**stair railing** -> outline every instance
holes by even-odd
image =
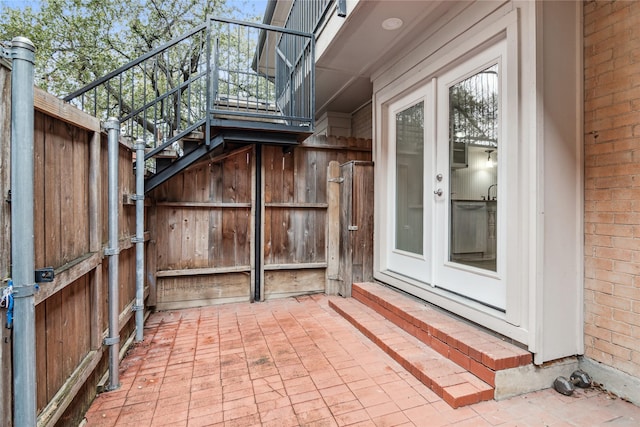
[[[104,121],[115,116],[120,122],[122,136],[145,141],[147,167],[150,159],[172,145],[179,154],[183,148],[178,144],[183,137],[195,132],[201,132],[203,141],[208,145],[212,140],[211,127],[310,133],[313,129],[314,105],[314,36],[308,33],[263,24],[251,23],[219,18],[208,18],[207,22],[132,61],[84,87],[66,96],[64,100]]]

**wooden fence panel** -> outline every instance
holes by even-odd
[[[253,152],[246,150],[218,161],[206,161],[195,165],[157,188],[152,194],[157,215],[155,240],[157,249],[158,308],[171,308],[250,299],[251,246],[254,234],[251,205]],[[264,299],[324,291],[327,260],[327,168],[330,161],[371,160],[371,141],[351,138],[313,137],[290,151],[277,146],[262,146],[263,180],[263,232]]]
[[[107,158],[106,135],[100,133],[100,122],[36,88],[35,93],[34,138],[34,224],[35,268],[50,266],[55,269],[56,277],[52,283],[43,283],[35,297],[36,362],[38,425],[77,425],[95,392],[97,382],[106,368],[107,354],[103,353],[102,336],[107,324],[107,303],[108,267],[102,264],[102,251],[107,239]],[[128,197],[135,188],[130,147],[120,144],[120,186],[121,200],[119,224],[121,243],[120,272],[120,331],[131,331],[131,305],[135,296],[135,251],[131,239],[135,226],[135,211]],[[10,273],[10,203],[5,203],[10,185],[10,72],[3,61],[0,67],[0,189],[2,200],[0,207],[0,278],[5,279]],[[11,336],[4,327],[0,349],[0,366],[2,378],[0,389],[0,417],[6,425],[11,425]],[[0,319],[4,325],[4,310],[0,310]],[[20,220],[13,218],[16,227]]]

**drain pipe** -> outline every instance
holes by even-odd
[[[119,377],[119,344],[120,340],[119,331],[119,276],[118,272],[119,254],[119,232],[118,228],[119,200],[118,170],[120,125],[118,119],[112,117],[107,120],[104,127],[108,133],[108,225],[109,247],[105,249],[105,255],[109,257],[108,304],[108,316],[109,332],[103,343],[109,347],[109,379],[108,392],[120,388]]]
[[[145,144],[143,139],[138,139],[133,147],[136,151],[136,193],[134,196],[136,203],[136,236],[132,239],[136,246],[136,301],[133,309],[135,312],[136,334],[136,341],[141,342],[144,338],[143,330],[144,326],[144,200],[145,196],[144,192],[145,154]]]
[[[14,291],[13,354],[14,418],[20,425],[35,426],[37,421],[36,390],[35,293],[34,228],[34,75],[35,47],[29,39],[22,37],[15,37],[11,43],[12,71],[11,82],[11,196],[11,216],[13,220],[11,235],[12,276]]]

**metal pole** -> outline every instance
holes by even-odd
[[[133,309],[135,312],[136,334],[136,341],[141,342],[144,338],[143,330],[144,326],[144,197],[144,184],[145,162],[144,158],[145,154],[145,144],[142,139],[138,139],[133,147],[136,151],[136,192],[135,196],[136,204],[136,236],[133,240],[136,245],[136,301]]]
[[[11,118],[12,135],[11,141],[11,214],[13,221],[11,232],[12,277],[14,289],[13,363],[14,405],[14,418],[16,425],[35,426],[37,421],[36,392],[36,370],[35,313],[34,220],[34,77],[35,46],[28,38],[17,37],[12,40],[11,54],[12,58],[11,97],[12,101]]]
[[[119,331],[119,277],[118,273],[119,253],[118,223],[119,207],[118,163],[119,157],[119,139],[120,127],[119,120],[112,117],[107,120],[105,127],[108,133],[108,225],[109,247],[105,249],[105,255],[109,257],[108,305],[108,313],[109,333],[103,344],[109,346],[109,384],[106,389],[110,391],[120,387],[119,378],[119,344],[120,340]]]

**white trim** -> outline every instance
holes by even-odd
[[[392,152],[387,138],[389,130],[385,128],[385,119],[390,113],[389,106],[436,78],[441,74],[494,46],[497,41],[507,39],[506,46],[500,57],[505,61],[503,74],[510,74],[503,78],[506,86],[502,85],[507,110],[512,116],[509,126],[503,126],[503,133],[516,140],[520,133],[519,110],[518,35],[518,11],[512,10],[484,26],[476,25],[477,33],[456,40],[456,45],[450,49],[441,48],[439,54],[424,60],[416,66],[412,67],[394,84],[387,84],[380,88],[374,80],[374,92],[375,142],[376,176],[387,177],[390,172],[388,164]],[[521,257],[514,265],[508,265],[509,273],[514,276],[509,281],[522,288],[508,294],[507,316],[499,311],[463,298],[445,290],[428,287],[426,283],[390,271],[385,249],[388,243],[387,226],[389,220],[388,203],[375,203],[375,231],[377,244],[374,249],[374,277],[420,297],[527,345],[530,338],[522,311],[524,290],[527,283],[518,280],[527,266]],[[507,156],[500,156],[503,162],[516,171],[508,173],[504,170],[504,182],[519,169],[520,162],[517,144],[504,151]],[[506,190],[501,190],[505,195],[507,191],[515,210],[519,210],[519,183],[522,178],[518,175],[518,180]],[[376,179],[375,193],[382,196],[376,200],[389,197],[390,185],[386,179]],[[523,246],[520,226],[506,231],[507,236],[513,236],[516,242],[509,245],[515,251]],[[429,179],[425,174],[425,193],[430,196]],[[505,258],[507,249],[502,244]],[[518,213],[517,223],[522,216]],[[434,97],[437,91],[434,85]],[[511,316],[511,310],[517,313]]]

